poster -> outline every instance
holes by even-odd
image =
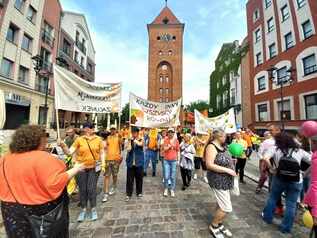
[[[195,129],[196,133],[204,134],[208,133],[214,129],[222,129],[227,133],[229,134],[234,133],[237,131],[235,119],[234,109],[232,107],[230,110],[225,113],[221,115],[216,117],[208,118],[201,114],[199,111],[195,110]]]
[[[180,123],[179,119],[181,107],[181,99],[173,102],[165,103],[159,103],[146,100],[137,96],[133,94],[130,94],[130,124],[133,126],[149,128],[158,128],[177,127]]]
[[[82,79],[75,74],[59,66],[54,65],[55,98],[55,104],[56,108],[68,111],[90,113],[116,113],[121,111],[121,83],[108,83],[106,84],[89,82]]]

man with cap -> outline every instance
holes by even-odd
[[[76,133],[75,129],[72,127],[68,127],[70,128],[67,128],[66,132],[66,136],[64,140],[64,142],[67,146],[69,149],[71,146],[78,137],[78,135]]]
[[[168,195],[168,191],[170,190],[171,197],[175,197],[176,179],[176,170],[178,157],[178,153],[180,149],[179,142],[176,136],[175,135],[175,129],[173,128],[169,128],[167,137],[164,140],[163,146],[164,158],[164,190],[164,194],[163,194],[166,198]],[[171,181],[171,183],[169,186],[169,181]]]
[[[117,186],[117,178],[119,171],[120,165],[122,161],[121,156],[121,137],[117,132],[116,127],[112,125],[110,129],[110,135],[107,137],[105,145],[106,154],[106,158],[104,158],[102,166],[104,170],[105,179],[104,180],[104,197],[102,201],[103,202],[107,202],[108,200],[108,196],[111,195],[115,194]],[[110,179],[111,175],[113,182],[112,187],[110,191],[109,192],[110,183]]]
[[[143,148],[144,144],[144,137],[139,135],[139,128],[133,126],[132,131],[132,136],[127,144],[127,149],[126,147],[127,152],[128,152],[126,161],[127,169],[126,195],[127,195],[126,199],[127,203],[131,198],[133,193],[134,188],[134,180],[136,183],[136,194],[139,199],[143,196],[143,178],[144,156],[144,152]]]

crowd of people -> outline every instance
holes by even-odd
[[[265,222],[271,224],[274,215],[284,216],[279,230],[283,233],[290,233],[292,228],[297,209],[307,207],[311,212],[316,226],[317,222],[317,153],[312,154],[317,148],[317,137],[307,139],[299,133],[295,136],[285,132],[277,125],[269,125],[261,137],[246,127],[230,135],[218,128],[207,134],[199,134],[190,129],[176,128],[160,129],[156,128],[148,129],[125,126],[120,132],[113,126],[108,130],[95,131],[93,123],[85,122],[80,130],[68,127],[64,140],[58,140],[54,155],[47,145],[48,134],[39,126],[23,126],[15,131],[10,146],[10,152],[1,159],[0,170],[0,189],[1,210],[5,227],[8,237],[36,237],[36,232],[47,232],[53,237],[69,237],[68,230],[69,225],[67,184],[71,179],[75,178],[79,193],[79,205],[81,209],[77,217],[78,222],[98,220],[97,181],[103,176],[103,194],[101,202],[106,203],[117,192],[119,172],[122,168],[123,160],[126,167],[126,202],[130,201],[134,193],[139,200],[143,197],[143,179],[147,176],[158,177],[157,167],[160,162],[162,167],[162,196],[175,198],[177,193],[176,188],[178,166],[182,180],[181,190],[184,191],[190,188],[192,182],[199,179],[209,184],[218,205],[208,229],[215,238],[232,237],[232,233],[224,225],[225,218],[233,209],[231,201],[231,192],[237,179],[243,187],[246,183],[244,170],[248,161],[258,157],[260,176],[255,193],[261,193],[268,179],[269,195],[261,215]],[[52,230],[42,224],[39,231],[31,220],[37,217],[43,217],[58,210],[62,216],[56,217],[57,226]],[[239,156],[230,154],[229,144],[238,144],[244,149]],[[71,165],[62,161],[69,157],[73,159]],[[312,231],[317,236],[317,226]]]

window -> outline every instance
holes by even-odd
[[[164,102],[163,101],[162,97],[161,99],[160,97],[160,103]]]
[[[160,95],[164,94],[163,93],[163,89],[161,87],[160,89],[159,92],[160,90]]]
[[[256,54],[256,64],[258,65],[262,64],[262,53],[260,52]]]
[[[217,89],[219,89],[219,82],[217,82],[216,85]]]
[[[306,0],[297,0],[297,2],[298,8],[302,8],[306,3]]]
[[[163,84],[163,78],[162,74],[159,78],[161,84],[162,82]]]
[[[18,27],[11,23],[9,26],[7,33],[6,39],[11,42],[16,44],[17,43],[18,35],[18,31],[19,31]]]
[[[173,36],[172,39],[174,41],[176,41],[176,36]]]
[[[272,16],[267,22],[268,33],[273,31],[274,29],[274,19]]]
[[[282,20],[282,22],[286,21],[289,17],[290,16],[289,12],[288,7],[289,6],[285,5],[281,8]]]
[[[219,110],[221,101],[222,100],[221,95],[217,95],[216,99],[217,103],[217,107]]]
[[[253,16],[254,20],[253,18],[254,22],[258,20],[260,16],[259,11],[259,9],[256,9],[254,12]]]
[[[255,31],[255,41],[256,43],[260,41],[261,39],[261,30],[259,29]]]
[[[77,64],[79,64],[79,57],[78,59],[79,55],[78,53],[75,49],[75,52],[74,59]]]
[[[293,47],[293,40],[292,33],[290,32],[284,36],[285,40],[285,44],[286,50],[291,49],[289,48]]]
[[[36,11],[30,4],[27,14],[27,19],[33,23],[35,23],[36,19]]]
[[[227,80],[226,75],[224,75],[222,80],[222,84],[225,85],[226,85]]]
[[[317,93],[314,94],[305,96],[304,95],[305,109],[306,115],[306,119],[317,119]]]
[[[33,39],[29,36],[25,34],[23,35],[22,46],[21,45],[22,49],[23,49],[31,53],[32,49],[32,45]]]
[[[265,76],[261,76],[263,77],[260,77],[257,79],[258,83],[258,91],[262,91],[266,89],[266,83]]]
[[[63,52],[69,56],[70,56],[71,52],[71,45],[65,38],[63,41]]]
[[[286,80],[287,74],[287,67],[285,66],[277,70],[277,85],[280,85],[283,81],[283,84]]]
[[[269,48],[269,55],[270,59],[276,56],[277,52],[276,51],[276,44],[274,43],[270,45]]]
[[[236,89],[235,88],[231,88],[231,96],[230,101],[231,105],[235,105],[236,103]]]
[[[169,89],[167,87],[165,90],[166,95],[170,94],[169,93]]]
[[[19,82],[24,84],[28,84],[29,80],[29,69],[25,67],[21,66],[19,68],[19,73],[18,80]]]
[[[306,39],[313,35],[313,31],[312,26],[310,20],[308,20],[302,24],[303,33],[304,37],[304,39]]]
[[[91,73],[93,72],[93,68],[91,64],[89,62],[87,65],[87,70],[90,74]]]
[[[42,59],[42,68],[47,71],[50,72],[52,72],[53,68],[53,66],[51,62],[52,62],[51,58],[52,58],[51,52],[42,47],[40,53],[40,55]]]
[[[15,3],[15,5],[14,5],[16,9],[18,9],[21,13],[23,11],[24,3],[25,5],[25,0],[16,0]]]
[[[167,65],[162,65],[162,69],[163,71],[167,71],[168,68]]]
[[[265,7],[267,8],[271,6],[272,4],[272,0],[265,0]]]
[[[223,106],[226,107],[227,107],[228,101],[228,91],[224,91],[223,98]]]
[[[77,30],[76,32],[76,38],[75,39],[77,43],[79,42],[79,38],[80,34]]]
[[[163,54],[163,52],[161,51],[159,51],[159,55],[162,56]]]
[[[316,57],[316,56],[317,55],[313,54],[309,56],[308,56],[304,58],[303,57],[303,61],[304,75],[306,76],[317,72]]]
[[[282,102],[280,101],[276,104],[278,104],[278,120],[281,120],[281,118],[284,120],[291,120],[291,103],[289,99],[285,100],[283,100],[283,112],[282,109]]]
[[[81,57],[80,65],[83,66],[84,66],[84,57]]]
[[[13,63],[12,61],[5,58],[3,58],[1,65],[1,73],[0,71],[1,75],[2,75],[8,78],[11,78],[13,73]]]
[[[44,22],[44,26],[42,30],[42,41],[51,46],[52,48],[54,44],[54,28],[45,21]]]
[[[45,125],[45,119],[47,114],[46,111],[45,107],[40,106],[39,109],[38,124],[39,125]]]
[[[169,50],[168,53],[169,56],[173,55],[172,54],[172,50]]]
[[[268,121],[268,108],[267,104],[259,104],[261,105],[257,105],[258,115],[258,119],[260,122],[263,121]]]
[[[169,77],[166,77],[166,83],[170,82],[169,81]]]
[[[166,103],[170,102],[169,101],[169,98],[166,98]]]

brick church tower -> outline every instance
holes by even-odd
[[[149,75],[148,82],[148,99],[157,102],[168,102],[176,100],[182,97],[182,92],[183,88],[182,86],[183,64],[183,34],[185,25],[179,21],[167,5],[161,10],[161,12],[152,23],[147,25],[149,38],[149,67],[148,71]]]

